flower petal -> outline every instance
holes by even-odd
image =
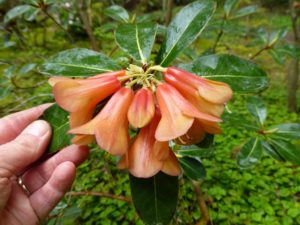
[[[118,169],[122,169],[120,170],[127,169],[128,167],[128,155],[127,153],[123,155],[122,155],[118,163],[117,164]]]
[[[96,80],[83,80],[79,81],[75,80],[68,80],[59,82],[54,85],[53,91],[56,102],[64,109],[70,112],[75,112],[80,110],[86,107],[91,104],[95,105],[99,102],[113,93],[120,88],[120,82],[114,77],[103,77]]]
[[[92,119],[94,112],[94,108],[96,108],[92,105],[90,106],[88,106],[79,111],[70,113],[70,117],[69,121],[70,125],[70,128],[74,128],[82,125],[86,123]]]
[[[232,95],[232,91],[230,87],[226,83],[209,80],[205,78],[196,75],[180,69],[173,67],[169,67],[165,73],[173,75],[176,79],[193,87],[197,89],[201,97],[210,102],[218,104],[222,104],[225,103],[231,99]]]
[[[155,157],[159,160],[166,160],[168,158],[169,152],[169,142],[163,142],[155,141],[153,148],[153,150]]]
[[[74,144],[79,145],[87,145],[93,143],[95,141],[95,137],[92,135],[75,135],[75,137],[70,141]]]
[[[173,100],[185,115],[192,117],[198,118],[203,120],[215,122],[220,122],[221,120],[220,118],[207,114],[203,113],[199,111],[180,94],[174,87],[168,84],[164,84],[164,90],[165,88]]]
[[[143,89],[141,89],[137,91],[131,104],[128,111],[128,118],[130,125],[134,127],[135,128],[141,128],[145,126],[150,122],[153,117],[155,112],[155,108],[153,95],[151,90],[142,88]]]
[[[72,78],[68,77],[52,77],[50,78],[49,78],[48,82],[52,87],[59,82],[66,81],[74,80]]]
[[[114,155],[120,155],[124,154],[127,150],[129,145],[129,139],[127,113],[128,109],[133,98],[134,94],[132,90],[127,88],[122,88],[117,92],[115,93],[104,107],[96,117],[86,124],[77,128],[72,129],[69,133],[78,134],[95,134],[98,145],[103,149]]]
[[[224,104],[215,104],[208,101],[202,98],[199,94],[198,90],[189,85],[178,80],[173,76],[169,74],[164,74],[164,78],[166,81],[168,83],[174,87],[194,106],[201,112],[209,114],[214,116],[219,117],[221,116],[224,110]]]
[[[168,142],[164,142],[161,146],[155,139],[154,134],[160,119],[160,114],[156,111],[156,113],[153,119],[149,125],[141,129],[135,140],[132,145],[128,153],[129,171],[131,174],[137,177],[141,177],[145,178],[153,176],[160,171],[163,165],[163,161],[160,160],[166,155],[165,152],[168,154],[169,149]]]
[[[159,141],[168,141],[176,138],[185,134],[192,125],[194,118],[190,116],[183,114],[181,108],[179,108],[177,104],[172,97],[167,84],[162,84],[157,87],[156,94],[162,117],[159,123],[155,134],[155,138]]]
[[[96,79],[101,78],[105,76],[113,76],[117,78],[118,77],[126,75],[126,71],[124,70],[120,70],[122,71],[114,71],[100,74],[90,77],[86,78],[89,79]]]
[[[212,134],[221,134],[222,132],[222,131],[219,124],[218,123],[210,122],[206,121],[198,120],[201,124],[205,132]]]
[[[203,140],[205,136],[205,132],[204,129],[201,124],[200,121],[196,120],[195,120],[193,124],[186,134],[180,137],[175,140],[176,143],[182,145],[191,145],[199,143]]]
[[[161,171],[171,176],[179,176],[181,173],[181,169],[177,158],[172,150],[170,150],[168,159],[165,161],[163,167]]]
[[[202,78],[203,80],[203,84],[199,85],[198,84],[198,89],[200,96],[201,96],[206,100],[213,103],[220,104],[228,102],[231,98],[233,93],[232,92],[231,88],[227,84],[220,82],[215,81]]]

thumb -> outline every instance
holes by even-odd
[[[46,148],[50,138],[51,134],[51,129],[48,123],[41,120],[39,120],[34,122],[27,126],[17,138],[12,141],[2,145],[0,145],[0,177],[9,177],[15,174],[19,173],[28,166],[35,161],[42,155]]]

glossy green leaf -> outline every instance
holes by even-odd
[[[258,39],[264,44],[268,44],[269,42],[269,34],[264,28],[260,28],[255,32],[256,34]]]
[[[224,4],[224,11],[227,18],[230,14],[230,13],[235,6],[236,6],[239,1],[240,0],[226,0]]]
[[[205,27],[212,16],[216,6],[215,1],[211,0],[206,0],[204,1],[196,1],[185,6],[175,17],[167,28],[166,35],[156,60],[156,63],[160,64],[163,66],[168,66],[175,59],[178,54],[182,51],[189,45],[198,37]]]
[[[117,21],[122,22],[128,22],[129,20],[129,15],[126,9],[118,5],[114,5],[105,9],[104,12],[106,15],[112,18]]]
[[[178,177],[174,176],[170,176],[161,172],[150,178],[137,178],[131,175],[130,176],[130,181],[131,193],[134,205],[139,215],[146,225],[147,224],[152,225],[156,224],[167,225],[171,220],[175,212],[178,196]]]
[[[136,24],[121,24],[116,30],[115,35],[116,41],[122,50],[128,54],[135,59],[142,61],[143,64],[147,62],[147,60],[150,56],[152,48],[154,43],[157,30],[157,25],[152,23],[140,23]]]
[[[32,7],[32,8],[24,13],[24,18],[28,21],[33,21],[37,16],[40,11],[41,11],[40,8],[38,8]]]
[[[31,71],[36,68],[37,64],[33,63],[28,63],[30,64],[26,64],[21,67],[18,72],[18,74],[25,74]]]
[[[76,48],[61,52],[53,56],[43,64],[39,68],[40,72],[48,75],[69,76],[75,77],[80,76],[89,76],[120,69],[113,60],[102,54],[91,50],[80,48]]]
[[[283,54],[277,49],[273,48],[275,49],[270,49],[268,52],[273,58],[275,62],[281,65],[283,65],[285,62],[285,54]]]
[[[231,19],[242,18],[240,17],[248,16],[252,14],[257,12],[257,6],[247,6],[245,7],[244,7],[235,12],[232,16]]]
[[[70,130],[69,124],[68,113],[62,109],[56,104],[54,104],[54,105],[47,109],[42,116],[41,119],[45,120],[51,125],[52,131],[52,136],[48,149],[49,152],[53,152],[57,151],[70,144],[71,136],[66,133]]]
[[[250,131],[256,131],[260,130],[260,127],[254,122],[248,120],[242,115],[240,115],[236,113],[224,113],[222,116],[224,123],[227,123],[231,125],[236,128],[238,128],[238,127],[246,129]]]
[[[271,131],[273,132],[269,134],[272,135],[270,136],[286,139],[300,139],[300,124],[298,123],[285,123],[287,124],[282,124],[275,126],[272,127],[268,129],[271,132]]]
[[[200,160],[196,158],[187,157],[183,157],[178,159],[185,175],[189,178],[193,180],[200,181],[204,179],[206,175],[206,171],[203,165]]]
[[[262,146],[265,152],[270,156],[276,160],[281,161],[285,161],[283,157],[282,159],[282,156],[275,150],[277,149],[275,149],[265,141],[262,141]]]
[[[249,111],[255,118],[261,126],[263,125],[266,119],[267,115],[267,110],[265,105],[262,99],[256,96],[251,96],[247,98],[247,102],[246,104],[247,108]]]
[[[283,54],[290,56],[290,57],[300,59],[300,48],[292,44],[287,44],[281,47],[277,47],[276,49],[278,49],[276,50]]]
[[[212,155],[214,151],[214,149],[211,145],[209,148],[202,148],[196,145],[191,145],[187,146],[181,146],[179,150],[175,153],[181,156],[199,157],[200,158],[207,157]]]
[[[221,54],[223,55],[214,55],[202,56],[192,62],[188,64],[180,64],[179,67],[183,69],[206,78],[218,81],[224,82],[230,85],[234,92],[252,93],[257,92],[264,90],[268,85],[268,79],[266,73],[261,69],[253,63],[247,60],[231,55]]]
[[[27,4],[29,4],[38,6],[38,2],[41,0],[22,0]]]
[[[35,8],[30,5],[21,5],[17,6],[11,9],[5,14],[4,19],[4,23],[6,23],[17,17],[22,15],[26,12],[32,9],[33,9]]]
[[[278,153],[282,158],[296,165],[300,165],[300,149],[294,145],[287,141],[276,139],[271,139],[269,142],[269,143]]]
[[[195,50],[196,49],[189,48],[185,48],[187,49],[184,49],[182,53],[191,60],[193,60],[197,58],[197,54]]]
[[[285,37],[288,31],[285,27],[284,29],[277,30],[270,33],[269,38],[269,45],[271,46],[273,45],[280,40]]]
[[[237,157],[237,161],[239,166],[242,168],[248,168],[252,167],[257,164],[262,154],[262,150],[263,150],[261,141],[257,138],[251,138],[241,149]]]

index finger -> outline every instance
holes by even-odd
[[[30,109],[12,114],[4,117],[0,119],[0,145],[8,142],[13,140],[31,123],[35,120],[39,118],[46,109],[52,105],[52,103],[48,103]]]

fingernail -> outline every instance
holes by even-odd
[[[29,134],[39,137],[43,136],[47,133],[48,133],[50,128],[47,122],[46,122],[42,120],[38,120],[29,125],[23,132]]]

